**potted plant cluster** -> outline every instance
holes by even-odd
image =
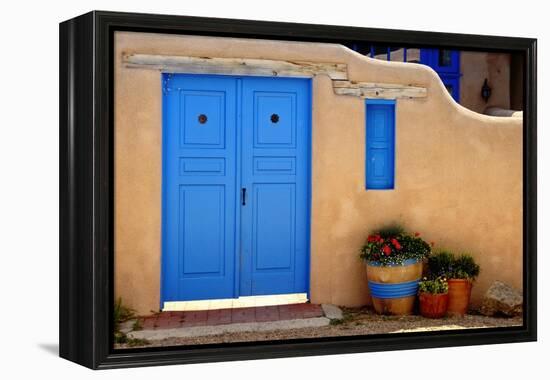
[[[471,295],[472,284],[479,274],[480,268],[471,255],[466,253],[456,256],[452,253],[448,251],[441,251],[431,256],[428,260],[428,272],[430,277],[434,278],[440,276],[446,277],[448,282],[448,291],[449,297],[447,315],[463,316],[468,311]]]
[[[449,296],[448,293],[448,283],[445,277],[440,276],[434,279],[429,279],[425,276],[419,283],[419,303],[420,313],[423,317],[430,318],[441,318],[445,316],[447,312]]]
[[[401,226],[392,225],[375,231],[368,236],[366,244],[362,247],[360,257],[366,262],[368,284],[374,307],[377,313],[384,314],[403,315],[412,314],[418,289],[418,283],[422,277],[423,261],[431,252],[431,246],[421,238],[419,233],[411,234],[406,232]]]

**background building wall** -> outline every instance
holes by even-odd
[[[460,104],[467,108],[479,113],[484,113],[485,109],[489,107],[497,107],[505,109],[511,109],[511,88],[510,84],[511,72],[511,55],[506,53],[488,53],[482,52],[460,51],[461,66],[460,95]],[[481,97],[481,89],[486,77],[488,81],[488,84],[491,88],[491,95],[487,102]]]
[[[511,109],[516,110],[523,110],[524,75],[523,74],[525,69],[524,66],[524,58],[523,54],[516,53],[511,55],[511,64],[510,71],[511,69],[510,88],[510,95]]]
[[[475,305],[493,280],[499,279],[521,288],[522,278],[522,119],[484,116],[470,111],[453,102],[433,69],[420,65],[379,61],[362,56],[340,45],[328,44],[131,33],[117,32],[115,42],[115,295],[142,314],[159,309],[160,295],[161,229],[161,77],[159,71],[124,68],[121,63],[122,52],[200,56],[304,60],[324,62],[346,62],[350,80],[419,85],[428,88],[428,98],[396,101],[396,167],[395,190],[365,191],[365,101],[355,97],[334,95],[330,78],[322,75],[313,78],[312,147],[311,301],[353,306],[368,304],[369,299],[364,266],[358,258],[359,250],[370,230],[392,221],[402,222],[409,230],[420,232],[426,240],[435,242],[436,247],[470,251],[481,265],[481,274],[474,288],[473,301]]]

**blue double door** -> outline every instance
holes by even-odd
[[[310,82],[306,79],[163,74],[163,148],[162,301],[178,301],[235,298],[242,296],[308,292],[309,278],[309,200]]]

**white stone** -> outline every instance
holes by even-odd
[[[321,304],[322,308],[326,318],[333,319],[343,319],[343,313],[341,309],[338,306],[330,304]]]
[[[485,315],[489,316],[502,315],[510,317],[521,315],[523,311],[523,297],[522,292],[501,281],[494,281],[486,293],[484,297],[480,312]]]

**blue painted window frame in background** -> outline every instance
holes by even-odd
[[[455,50],[439,49],[434,49],[422,48],[420,51],[420,63],[427,65],[433,68],[439,74],[443,73],[454,74],[458,74],[460,71],[460,52]],[[439,56],[441,51],[448,50],[449,51],[451,60],[449,65],[444,66],[439,64]]]
[[[395,188],[395,126],[396,122],[395,113],[396,101],[393,99],[365,99],[365,139],[366,143],[365,148],[365,186],[367,190],[391,190]],[[387,138],[385,144],[378,141],[369,140],[369,134],[372,135],[372,129],[376,127],[371,119],[369,121],[369,108],[373,107],[380,108],[385,108],[390,118],[390,122],[384,126],[388,129],[385,134]],[[373,168],[371,163],[374,161],[373,149],[388,149],[387,157],[388,162],[384,165],[385,173],[383,180],[373,175],[372,170]]]
[[[460,102],[460,78],[462,74],[460,72],[460,51],[450,50],[451,58],[451,64],[447,66],[439,66],[439,57],[440,49],[429,49],[423,48],[420,52],[420,63],[430,66],[437,72],[445,86],[450,86],[451,88],[450,94],[456,102]]]

